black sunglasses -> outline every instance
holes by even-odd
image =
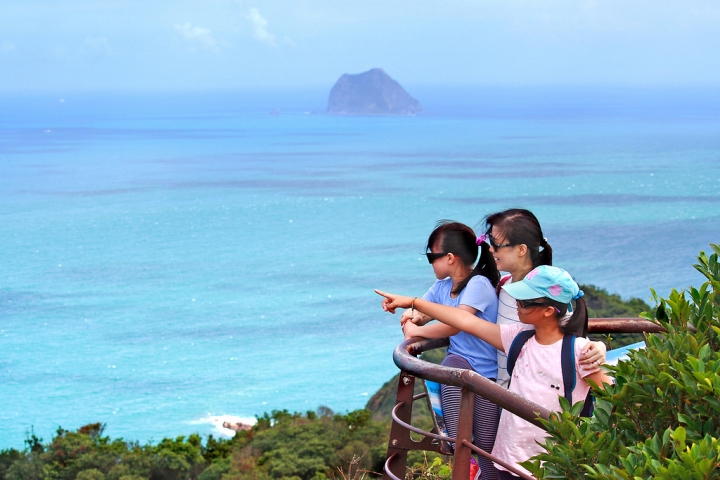
[[[524,309],[528,309],[538,307],[552,307],[559,315],[561,312],[557,307],[541,302],[529,300],[516,300],[518,306]]]
[[[521,308],[526,309],[538,307],[546,307],[551,306],[541,302],[529,300],[516,300],[517,303]]]
[[[428,252],[424,254],[427,256],[427,257],[429,264],[433,264],[434,262],[435,261],[449,254],[447,253],[438,253]]]
[[[514,246],[514,244],[510,243],[499,244],[495,242],[495,241],[492,235],[488,234],[487,239],[490,245],[496,250],[500,249],[501,248]]]

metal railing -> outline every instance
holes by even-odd
[[[432,451],[454,456],[453,480],[465,480],[469,479],[470,459],[472,452],[485,456],[526,480],[535,478],[517,469],[515,465],[508,465],[472,444],[472,431],[474,395],[478,395],[493,402],[502,408],[544,429],[539,419],[548,420],[550,411],[502,387],[473,371],[436,365],[416,358],[420,353],[449,345],[449,339],[424,339],[417,337],[403,342],[394,350],[393,359],[401,371],[395,407],[392,412],[392,422],[383,476],[383,480],[404,480],[406,471],[408,452],[412,450]],[[426,394],[414,395],[415,378],[433,381],[442,384],[460,387],[462,392],[456,439],[443,436],[434,429],[429,433],[411,425],[412,406],[414,401],[423,398]],[[660,325],[640,318],[594,318],[589,320],[589,333],[659,333],[664,331]],[[414,440],[411,436],[411,431],[423,436],[421,440]],[[446,442],[454,443],[454,453],[447,447]]]

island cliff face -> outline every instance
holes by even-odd
[[[358,115],[412,115],[422,113],[422,108],[419,102],[408,94],[401,86],[381,69],[377,68],[358,74],[343,74],[331,90],[328,101],[327,112],[333,114]]]

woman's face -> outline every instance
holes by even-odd
[[[498,227],[493,226],[491,230],[491,245],[490,250],[492,253],[496,263],[498,270],[508,272],[513,272],[520,259],[518,253],[517,245],[509,245],[509,243]]]

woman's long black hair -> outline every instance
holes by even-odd
[[[475,265],[470,275],[460,282],[452,292],[456,296],[462,291],[473,276],[481,275],[487,278],[495,288],[499,282],[500,275],[487,242],[479,242],[473,230],[465,224],[448,220],[440,220],[428,239],[426,249],[429,253],[435,244],[445,253],[452,253],[459,258],[466,265],[470,266]],[[477,258],[477,264],[474,263]],[[478,252],[480,255],[478,260]]]

